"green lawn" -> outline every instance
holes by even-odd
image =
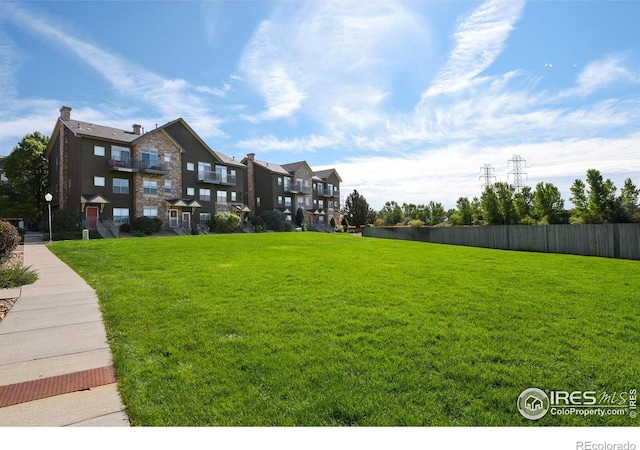
[[[526,388],[619,392],[640,387],[640,319],[640,265],[637,261],[494,250],[306,232],[55,242],[50,248],[77,271],[98,291],[124,402],[134,425],[190,426],[347,425],[377,426],[480,425],[637,425],[637,418],[609,417],[546,416],[536,422],[523,418],[516,409],[517,396]]]

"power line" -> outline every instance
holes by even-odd
[[[489,164],[485,164],[481,168],[481,174],[479,178],[482,180],[482,191],[484,192],[487,187],[491,187],[496,178],[493,174],[495,169]]]
[[[513,175],[513,185],[516,191],[517,192],[521,192],[523,185],[524,187],[523,179],[523,175],[525,176],[528,174],[522,170],[523,164],[524,162],[524,167],[526,167],[526,161],[519,155],[513,155],[512,159],[508,160],[508,165],[512,165],[512,170],[508,172],[508,175]]]

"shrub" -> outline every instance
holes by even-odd
[[[238,227],[240,222],[240,218],[236,215],[230,212],[223,213],[215,213],[215,223],[216,231],[221,233],[230,232],[234,230]]]
[[[335,229],[336,227],[336,222],[334,217],[331,217],[330,222],[330,226]]]
[[[138,217],[134,219],[131,225],[131,230],[142,232],[143,234],[150,235],[157,231],[157,224],[156,219],[150,217],[146,217]]]
[[[274,211],[267,211],[262,213],[261,216],[264,222],[265,228],[275,231],[284,231],[285,227],[285,215],[281,212],[276,210]]]
[[[144,233],[142,231],[138,230],[133,230],[132,232],[132,236],[135,237],[143,237],[144,235]]]
[[[264,228],[264,221],[262,217],[258,216],[254,216],[249,218],[249,222],[254,226],[256,232],[261,232]]]
[[[0,220],[0,263],[11,255],[11,254],[20,243],[21,239],[17,229],[13,225],[8,222]]]
[[[418,228],[423,226],[424,224],[421,220],[417,219],[415,220],[411,220],[408,222],[408,226]]]
[[[8,265],[0,265],[0,289],[20,287],[21,286],[34,283],[38,277],[36,273],[28,267],[24,267],[19,264],[10,264]]]
[[[379,218],[377,219],[376,219],[373,225],[376,227],[383,226],[384,226],[385,223],[383,219]]]
[[[76,231],[79,220],[78,214],[73,210],[63,209],[53,211],[52,216],[52,231],[55,232]]]
[[[128,223],[122,223],[119,227],[119,231],[122,232],[126,233],[130,233],[132,229],[130,224]]]

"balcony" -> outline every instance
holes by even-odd
[[[112,171],[127,172],[131,173],[132,172],[139,172],[139,164],[138,160],[131,158],[127,159],[109,159],[109,167]]]
[[[140,172],[149,174],[153,174],[166,175],[168,172],[168,168],[166,164],[162,163],[147,161],[143,160],[140,166]]]
[[[211,184],[231,186],[236,186],[236,176],[218,172],[208,171],[198,171],[198,181],[201,182]]]

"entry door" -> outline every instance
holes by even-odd
[[[169,212],[169,224],[170,228],[177,228],[179,224],[179,211],[176,209],[170,209]]]
[[[182,212],[182,221],[183,227],[190,228],[191,228],[190,220],[191,218],[191,214],[188,212]]]
[[[94,229],[97,227],[98,211],[98,207],[89,206],[87,207],[86,208],[86,214],[87,224],[89,229]]]

